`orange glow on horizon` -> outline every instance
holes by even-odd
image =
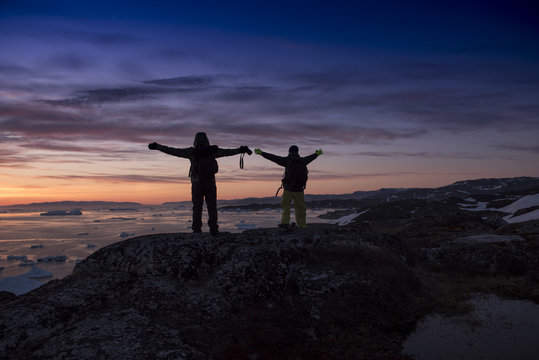
[[[35,187],[29,186],[5,186],[0,188],[0,206],[45,202],[68,201],[98,201],[135,202],[147,205],[157,205],[167,202],[191,201],[191,186],[188,181],[174,183],[120,182],[87,182],[67,184],[63,183],[51,183],[46,186]],[[391,177],[367,177],[360,179],[345,179],[319,180],[313,177],[308,183],[305,194],[345,194],[357,191],[368,191],[391,187],[405,188],[412,187],[434,187],[443,186],[462,179],[441,174],[431,176],[403,175]],[[258,198],[274,196],[276,191],[280,184],[279,178],[274,181],[221,181],[217,180],[217,188],[218,200],[227,200],[253,197]]]

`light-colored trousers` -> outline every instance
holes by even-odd
[[[281,204],[282,212],[281,224],[289,224],[290,222],[291,203],[293,199],[294,204],[295,216],[296,222],[300,228],[306,228],[306,207],[304,197],[304,192],[295,192],[284,190],[283,192]]]

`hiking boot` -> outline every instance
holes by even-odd
[[[195,229],[194,228],[193,233],[200,233],[203,231],[200,229]]]
[[[278,224],[279,228],[287,232],[294,230],[296,228],[296,224],[293,222],[290,224]]]
[[[210,234],[213,236],[215,236],[219,234],[219,233],[218,229],[210,229]]]

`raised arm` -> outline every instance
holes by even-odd
[[[302,160],[303,161],[305,165],[307,165],[318,157],[319,156],[316,152],[308,156],[303,157]]]
[[[192,147],[186,148],[176,148],[170,147],[153,142],[148,145],[149,150],[158,150],[167,154],[175,156],[184,158],[188,158],[191,156],[193,149]]]
[[[246,146],[240,146],[239,148],[231,149],[225,149],[219,148],[215,156],[216,158],[230,156],[236,155],[242,153],[248,153],[249,155],[252,153],[250,149]]]
[[[283,157],[262,151],[259,149],[255,149],[255,153],[262,156],[267,159],[281,166],[286,167],[287,163],[287,157]]]

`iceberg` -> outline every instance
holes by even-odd
[[[253,223],[246,223],[242,220],[241,219],[240,223],[235,224],[236,227],[241,230],[254,229],[256,228],[256,225]]]
[[[48,262],[52,261],[61,262],[66,260],[68,258],[64,255],[59,255],[55,256],[49,256],[37,259],[38,262]]]
[[[25,259],[27,260],[23,260],[19,265],[20,266],[31,266],[35,265],[35,262],[31,260]]]
[[[39,287],[44,284],[33,279],[51,277],[52,273],[46,271],[35,266],[28,272],[17,276],[9,277],[0,280],[0,291],[6,291],[14,293],[15,295],[19,295],[24,294]]]
[[[21,256],[15,255],[8,255],[7,258],[9,260],[27,260],[27,256],[25,255],[19,255]]]
[[[45,213],[41,213],[40,216],[58,216],[77,215],[82,215],[82,213],[80,210],[76,209],[71,211],[59,210],[50,211]]]

